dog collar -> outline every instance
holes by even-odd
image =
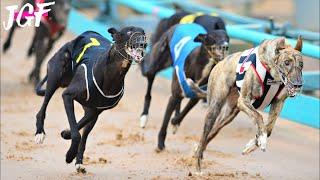
[[[129,62],[131,64],[133,60],[132,61],[132,57],[131,59],[127,57],[130,56],[126,53],[127,56],[123,55],[119,50],[118,51],[117,44],[113,43],[111,44],[114,45],[115,51],[119,54],[120,54],[121,57],[125,59],[124,60]]]

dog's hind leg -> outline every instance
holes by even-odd
[[[43,28],[38,28],[40,29],[36,31],[35,44],[35,51],[36,59],[34,67],[29,76],[29,80],[33,80],[35,85],[39,82],[41,66],[44,60],[48,53],[52,48],[53,44],[53,41],[49,38],[47,33],[48,33],[44,26]]]
[[[31,57],[31,56],[34,52],[35,46],[36,36],[36,32],[33,37],[32,42],[29,48],[27,53],[27,57]]]
[[[175,116],[178,116],[180,113],[181,106],[181,102],[177,104],[175,108]]]
[[[238,93],[236,89],[233,89],[228,96],[227,100],[223,107],[222,108],[220,113],[217,118],[217,120],[213,128],[208,136],[207,141],[204,147],[205,150],[206,148],[209,143],[219,132],[222,128],[232,122],[239,112],[239,110],[237,107],[237,105]]]
[[[3,53],[4,53],[10,48],[13,36],[16,28],[18,27],[16,22],[15,21],[12,27],[11,26],[8,37],[3,46]],[[22,20],[21,23],[23,23]]]
[[[158,152],[162,151],[165,147],[165,140],[167,132],[167,128],[172,114],[175,109],[176,105],[180,102],[181,102],[182,97],[177,97],[171,96],[168,103],[165,114],[163,122],[160,130],[158,136],[158,146],[156,150]]]
[[[36,134],[35,140],[37,144],[42,143],[44,139],[45,135],[44,126],[44,121],[46,114],[46,110],[49,102],[56,90],[59,86],[59,83],[61,79],[64,74],[64,69],[65,61],[70,61],[70,57],[66,55],[65,49],[62,48],[54,55],[48,63],[47,74],[47,87],[46,87],[44,100],[40,110],[39,111],[36,116],[37,121],[36,122]]]
[[[178,129],[178,128],[180,125],[180,124],[189,111],[199,102],[199,99],[197,98],[194,98],[190,99],[186,106],[184,108],[181,112],[182,113],[176,114],[175,115],[171,120],[171,124],[173,125],[173,134],[175,134]]]
[[[218,123],[217,121],[216,126],[214,126],[212,130],[208,136],[207,141],[204,148],[206,149],[207,146],[213,138],[215,138],[217,134],[218,134],[221,129],[233,121],[236,116],[239,112],[239,108],[238,110],[235,106],[233,109],[227,110],[226,110],[220,119],[218,116]]]
[[[171,56],[170,55],[170,51],[168,50],[167,35],[164,35],[154,46],[152,49],[151,53],[147,56],[143,62],[141,70],[142,70],[142,74],[147,77],[148,83],[147,91],[145,97],[144,102],[144,106],[143,111],[140,117],[140,127],[144,128],[145,127],[148,120],[148,116],[151,100],[151,91],[155,76],[159,71],[164,69],[168,67],[172,64]]]
[[[76,160],[76,168],[77,172],[81,173],[85,173],[86,172],[84,167],[83,164],[83,155],[85,150],[87,138],[89,134],[93,128],[101,111],[99,112],[96,110],[94,109],[92,110],[94,114],[90,121],[84,128],[81,139],[79,146],[77,155]]]
[[[143,111],[140,117],[140,127],[144,128],[145,127],[148,120],[149,108],[150,108],[151,98],[152,98],[151,95],[152,86],[154,81],[155,75],[156,74],[152,75],[151,75],[147,77],[148,83],[147,90],[144,100],[144,106]]]
[[[14,21],[12,27],[10,28],[9,35],[3,46],[3,53],[4,53],[10,48],[12,39],[16,28],[20,28],[19,27],[16,21]],[[23,0],[22,3],[22,5],[25,5],[26,3],[30,3],[33,7],[35,4],[34,0]],[[28,20],[24,18],[23,17],[20,21],[21,24],[26,24],[24,23]]]
[[[208,136],[212,129],[213,125],[214,125],[223,105],[225,104],[226,98],[228,96],[229,92],[229,88],[224,84],[220,82],[220,83],[218,81],[214,82],[219,84],[220,85],[214,84],[216,85],[211,85],[212,91],[211,95],[212,95],[208,110],[205,119],[205,123],[203,133],[200,140],[198,148],[195,154],[196,162],[196,168],[199,173],[201,170],[201,161],[203,157],[203,152],[205,149],[206,142],[208,141]],[[222,92],[221,89],[225,89]]]
[[[48,77],[48,79],[47,84],[48,82],[47,88],[45,94],[44,100],[40,110],[39,111],[36,116],[37,121],[36,122],[36,127],[35,142],[38,144],[43,143],[45,136],[44,125],[44,121],[46,114],[46,110],[49,102],[51,98],[55,92],[58,87],[58,84],[54,78]]]

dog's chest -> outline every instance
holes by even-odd
[[[81,64],[81,67],[84,68],[85,74],[84,73],[86,84],[86,99],[81,101],[80,103],[85,106],[100,109],[110,109],[116,106],[121,99],[123,95],[124,91],[124,87],[123,85],[119,88],[121,88],[117,93],[113,94],[105,94],[102,89],[101,82],[96,81],[96,75],[93,68],[87,67],[86,64]]]
[[[268,71],[264,64],[260,61],[258,53],[258,47],[244,51],[242,54],[237,65],[236,72],[236,85],[240,93],[243,85],[249,83],[254,83],[258,85],[254,86],[253,92],[258,92],[255,94],[253,94],[254,98],[252,101],[252,105],[257,109],[261,110],[265,108],[271,103],[273,99],[278,97],[279,93],[283,90],[284,84],[277,84],[271,83],[274,79]],[[252,70],[258,81],[258,83],[252,82],[245,82],[245,76],[247,71]],[[255,95],[259,94],[259,96]]]

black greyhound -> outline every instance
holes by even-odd
[[[67,22],[68,15],[70,10],[70,6],[71,0],[55,0],[55,4],[49,7],[52,9],[48,12],[48,16],[42,18],[39,28],[35,28],[35,31],[32,42],[28,50],[28,57],[35,53],[36,59],[35,65],[29,76],[29,81],[34,83],[35,86],[39,82],[40,78],[40,71],[42,63],[44,59],[53,47],[54,42],[60,38],[64,32]],[[9,35],[6,40],[3,46],[3,51],[4,53],[8,50],[11,45],[11,43],[15,29],[18,27],[17,23],[15,22],[9,32]],[[52,0],[23,0],[22,4],[30,3],[36,10],[36,3],[43,2],[52,2]],[[25,20],[21,20],[23,24]]]
[[[188,12],[184,11],[180,11],[170,16],[171,17],[161,19],[156,29],[154,34],[152,35],[151,42],[152,45],[156,43],[159,40],[163,33],[167,31],[168,29],[177,24],[188,23],[196,23],[202,25],[207,31],[217,29],[221,29],[225,30],[225,24],[223,20],[215,14],[209,14],[195,13],[195,14]]]
[[[208,81],[209,73],[216,63],[224,58],[226,51],[227,51],[229,39],[227,33],[223,30],[217,30],[209,31],[203,35],[201,32],[206,32],[202,26],[193,23],[191,24],[179,24],[172,27],[165,33],[162,36],[158,42],[154,44],[150,54],[146,55],[144,65],[142,69],[143,75],[147,77],[150,85],[152,82],[155,74],[165,67],[173,65],[175,69],[175,73],[173,73],[173,78],[171,88],[172,93],[169,100],[165,114],[162,126],[158,135],[158,146],[157,151],[163,150],[165,146],[165,140],[169,121],[174,110],[180,107],[181,100],[185,97],[191,98],[189,102],[183,111],[175,116],[172,120],[171,123],[177,128],[186,114],[199,100],[196,96],[192,96],[192,92],[187,92],[189,88],[184,88],[187,84],[183,80],[184,77],[189,78],[201,85],[205,85]],[[189,43],[193,44],[197,44],[193,49],[187,50]],[[185,60],[178,59],[182,56],[184,56]],[[181,74],[181,70],[178,69],[182,69],[183,73]],[[179,63],[183,61],[183,64]],[[148,88],[149,91],[150,86]]]
[[[133,60],[140,64],[144,55],[144,51],[146,47],[146,40],[144,30],[137,27],[129,26],[118,31],[114,28],[110,28],[108,31],[112,36],[115,43],[113,44],[98,33],[89,31],[82,34],[72,41],[65,44],[50,60],[47,67],[47,74],[43,80],[39,83],[36,89],[38,95],[44,95],[44,101],[40,110],[37,114],[36,129],[35,139],[36,143],[42,143],[45,137],[44,126],[47,105],[58,87],[67,87],[62,96],[68,120],[70,126],[70,130],[65,130],[61,132],[61,136],[65,139],[71,139],[71,145],[66,155],[66,162],[71,163],[76,156],[76,167],[78,171],[84,171],[82,164],[83,155],[88,135],[94,126],[100,113],[105,110],[115,107],[123,95],[125,76]],[[74,111],[74,101],[79,102],[83,107],[85,114],[79,122],[76,121]],[[45,90],[40,88],[47,80],[47,85]],[[78,130],[84,127],[82,138]]]
[[[219,17],[214,14],[211,15],[198,13],[196,14],[192,14],[184,11],[173,14],[171,17],[162,19],[159,23],[154,34],[152,35],[152,39],[151,41],[152,45],[156,44],[159,40],[162,35],[169,29],[176,24],[181,24],[190,23],[194,22],[202,26],[206,31],[219,30],[217,29],[225,30],[225,24],[223,20]],[[168,58],[169,54],[168,53],[161,56],[162,61],[155,62],[153,66],[157,66],[152,69],[148,70],[148,75],[143,72],[141,73],[148,78],[148,84],[147,91],[145,96],[144,105],[143,111],[140,118],[140,125],[143,129],[145,127],[148,120],[149,109],[151,101],[151,91],[153,83],[156,73],[172,65],[172,61]],[[192,100],[188,104],[182,112],[184,112],[179,116],[175,117],[177,123],[179,123],[188,112],[198,101]],[[141,67],[142,71],[143,71],[147,71],[145,66],[149,63],[147,60],[141,63]],[[176,111],[176,115],[178,115],[180,110],[180,105],[178,105]],[[165,48],[164,46],[159,48]]]

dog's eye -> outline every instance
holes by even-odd
[[[286,66],[290,65],[290,61],[288,60],[287,60],[284,62]]]

